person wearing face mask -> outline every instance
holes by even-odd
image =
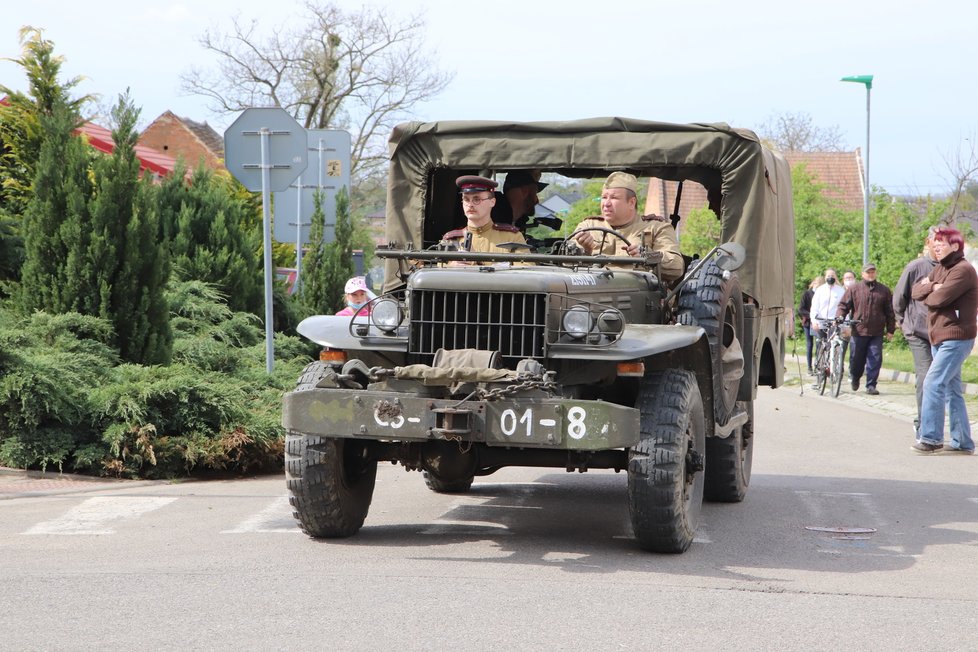
[[[352,316],[356,314],[365,316],[370,314],[370,307],[365,305],[377,296],[368,288],[364,277],[358,276],[348,280],[344,288],[345,296],[344,298],[346,305],[343,309],[335,313],[336,316]]]
[[[846,270],[843,275],[843,287],[846,289],[850,288],[856,281],[855,273],[851,270]]]
[[[829,267],[824,274],[825,283],[817,288],[812,298],[811,313],[811,324],[820,337],[826,337],[818,320],[827,320],[835,318],[838,305],[845,293],[845,289],[838,282],[837,271]]]
[[[858,391],[864,371],[866,378],[866,393],[870,395],[878,395],[877,382],[882,363],[883,338],[890,339],[895,329],[895,319],[892,302],[892,294],[888,287],[877,281],[877,270],[875,264],[867,263],[863,268],[862,275],[863,281],[855,284],[848,289],[839,303],[835,317],[849,316],[860,322],[852,327],[852,349],[850,357],[850,376],[852,391]]]

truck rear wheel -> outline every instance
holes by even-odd
[[[748,417],[747,421],[738,427],[726,438],[709,438],[706,443],[706,453],[707,459],[705,485],[705,499],[714,502],[741,502],[745,497],[751,477],[753,446],[753,402],[740,402],[737,407],[747,411]]]
[[[717,424],[726,424],[736,405],[740,383],[744,373],[744,358],[743,339],[744,325],[742,293],[738,277],[732,273],[725,273],[712,259],[700,271],[698,275],[680,290],[678,322],[685,325],[700,326],[706,332],[714,365],[714,418]]]
[[[669,370],[648,375],[642,382],[637,403],[640,413],[640,442],[628,452],[628,500],[632,526],[639,545],[646,550],[665,553],[679,553],[685,551],[692,542],[698,525],[704,490],[705,419],[701,395],[694,375],[688,371]]]
[[[431,491],[438,493],[465,493],[469,491],[474,481],[474,475],[469,477],[452,481],[447,481],[442,479],[432,472],[425,470],[423,474],[426,485]]]

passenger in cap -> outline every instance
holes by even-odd
[[[539,181],[539,171],[521,170],[515,170],[508,173],[503,183],[503,191],[495,193],[497,201],[492,210],[492,220],[498,223],[512,224],[524,232],[529,218],[534,214],[535,208],[539,201],[538,193],[549,185]]]
[[[365,278],[361,276],[349,278],[344,287],[345,296],[344,294],[345,307],[341,310],[335,313],[338,316],[352,316],[356,314],[366,316],[370,314],[370,307],[367,303],[377,297],[367,286]]]
[[[675,230],[667,218],[652,215],[640,216],[637,207],[637,180],[634,175],[618,171],[609,175],[603,187],[600,201],[601,215],[587,218],[580,223],[572,236],[589,254],[613,256],[639,256],[639,247],[643,245],[663,254],[658,271],[665,282],[672,283],[682,276],[684,264]],[[622,235],[629,242],[627,246],[618,238],[595,231],[585,232],[582,230],[596,227],[611,229]]]
[[[497,200],[493,192],[498,185],[496,181],[479,176],[468,175],[459,177],[456,181],[459,191],[466,220],[465,227],[449,231],[442,238],[442,242],[453,245],[459,249],[471,252],[483,252],[510,253],[496,245],[507,243],[526,243],[525,239],[518,229],[511,224],[494,223],[491,218],[491,211]]]

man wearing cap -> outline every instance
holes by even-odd
[[[495,193],[497,200],[491,215],[494,222],[506,224],[512,224],[523,232],[529,217],[534,214],[535,207],[539,201],[538,193],[549,185],[538,181],[538,173],[526,170],[516,170],[508,173],[503,183],[502,193]]]
[[[496,245],[515,242],[525,244],[525,239],[518,229],[511,224],[502,224],[494,223],[491,218],[491,211],[496,202],[494,190],[499,184],[491,179],[472,175],[460,176],[456,181],[461,197],[463,209],[467,222],[465,227],[447,232],[442,238],[442,242],[453,244],[460,250],[472,252],[480,252],[509,253],[506,249],[500,248]]]
[[[635,176],[624,172],[613,172],[607,179],[603,187],[600,201],[601,215],[585,219],[577,227],[575,239],[589,254],[602,254],[610,256],[638,256],[640,246],[644,245],[663,254],[658,270],[665,282],[673,282],[682,276],[684,266],[675,230],[667,218],[652,215],[640,216],[637,209],[637,180]],[[617,238],[593,231],[587,232],[583,230],[596,227],[612,229],[622,235],[630,243],[627,247]]]
[[[864,371],[866,376],[866,394],[878,395],[877,382],[882,363],[883,336],[890,340],[895,329],[895,319],[892,302],[892,294],[888,287],[877,281],[877,272],[875,264],[868,263],[863,267],[862,276],[863,282],[856,283],[846,290],[838,306],[836,316],[841,317],[849,316],[860,322],[853,327],[852,346],[850,357],[850,378],[853,391],[857,391]]]

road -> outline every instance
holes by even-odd
[[[104,482],[53,475],[30,479],[15,471],[0,471],[0,650],[641,650],[682,648],[693,650],[978,650],[978,457],[913,455],[908,412],[895,397],[898,388],[882,384],[880,399],[847,394],[837,399],[803,394],[796,383],[777,390],[762,389],[756,405],[757,439],[753,479],[746,501],[733,505],[707,504],[694,546],[682,556],[652,555],[637,550],[630,537],[623,473],[572,474],[538,469],[508,469],[478,480],[470,495],[445,496],[428,493],[419,474],[382,466],[370,515],[358,537],[338,542],[316,542],[299,533],[291,518],[281,476],[204,482]]]

